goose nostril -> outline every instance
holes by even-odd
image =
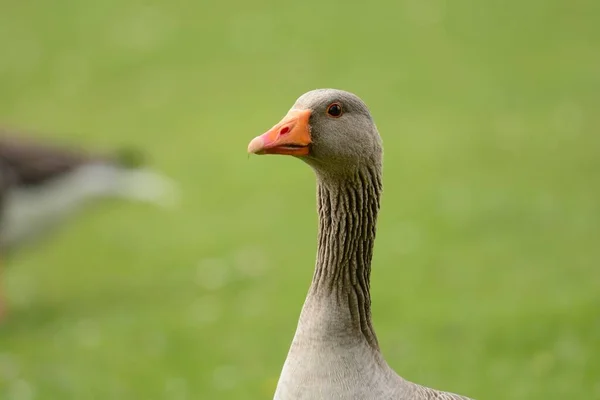
[[[289,133],[290,129],[287,125],[286,127],[284,127],[280,130],[279,134],[281,135],[285,135],[285,134]]]

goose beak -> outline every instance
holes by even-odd
[[[264,154],[274,154],[300,156],[305,156],[309,154],[309,147],[311,140],[309,120],[311,115],[311,110],[304,110],[292,109],[288,113],[279,123],[263,134],[254,138],[248,145],[248,153],[261,155]]]

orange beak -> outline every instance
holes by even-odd
[[[294,110],[289,111],[287,115],[277,124],[263,134],[254,138],[248,145],[248,153],[255,154],[277,154],[284,155],[305,156],[309,154],[309,147],[311,140],[309,121],[311,110]]]

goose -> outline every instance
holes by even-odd
[[[174,181],[162,174],[147,167],[142,154],[134,149],[119,149],[103,154],[41,140],[5,129],[0,129],[0,267],[15,253],[46,238],[71,217],[90,206],[95,200],[115,198],[148,203],[163,207],[173,207],[178,202],[178,188]],[[0,268],[0,322],[6,315],[6,303],[1,284],[2,268]]]
[[[388,364],[382,355],[371,317],[370,272],[382,186],[382,141],[366,104],[356,94],[336,89],[317,89],[301,95],[283,119],[263,134],[252,139],[248,146],[248,153],[260,155],[289,155],[300,159],[314,169],[317,183],[317,207],[319,220],[318,245],[315,270],[297,325],[296,331],[281,372],[274,395],[274,400],[325,399],[365,399],[424,400],[428,399],[471,400],[467,397],[436,390],[408,381],[397,374]]]

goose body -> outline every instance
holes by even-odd
[[[305,161],[315,171],[317,182],[317,205],[319,220],[317,259],[313,279],[302,309],[295,334],[281,373],[274,396],[276,400],[324,399],[403,400],[469,400],[466,397],[425,387],[408,381],[398,375],[388,364],[381,353],[371,318],[370,272],[382,186],[382,141],[368,109],[362,100],[352,93],[333,89],[320,89],[306,93],[299,98],[285,117],[265,133],[253,139],[248,146],[249,153],[290,155]]]
[[[112,154],[95,154],[71,147],[61,146],[27,138],[14,133],[0,130],[0,263],[14,252],[47,237],[71,218],[98,200],[112,198],[149,202],[164,206],[175,200],[177,195],[176,186],[169,178],[143,165],[134,152],[116,152]],[[0,289],[0,319],[4,308]]]

